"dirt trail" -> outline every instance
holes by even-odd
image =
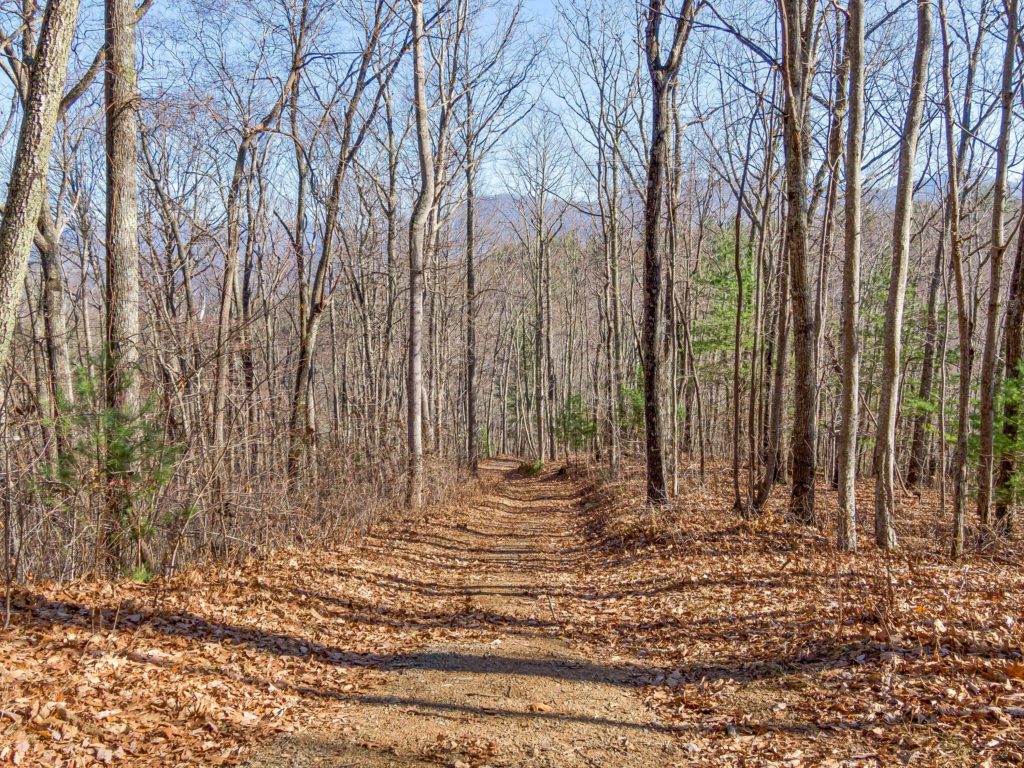
[[[279,766],[471,766],[669,766],[681,760],[672,739],[635,693],[640,679],[621,661],[602,657],[600,650],[568,642],[575,601],[586,600],[585,585],[576,584],[585,550],[575,532],[581,492],[569,482],[551,476],[533,479],[514,475],[515,463],[494,461],[484,467],[489,490],[476,503],[419,536],[394,540],[392,557],[432,563],[428,579],[407,584],[429,596],[453,596],[466,601],[463,615],[473,617],[474,632],[465,632],[457,621],[444,626],[436,644],[380,664],[385,681],[371,693],[338,704],[337,730],[303,733],[285,738],[249,761],[252,768]]]

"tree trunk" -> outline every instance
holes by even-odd
[[[557,459],[556,431],[555,426],[557,401],[556,380],[552,350],[551,275],[551,262],[550,243],[545,248],[543,279],[544,336],[545,382],[546,387],[548,454],[552,461]]]
[[[962,258],[962,245],[960,231],[960,161],[954,137],[956,117],[953,109],[950,46],[945,0],[939,0],[942,43],[943,112],[947,167],[947,184],[946,205],[950,247],[950,259],[954,274],[958,321],[958,335],[960,358],[957,438],[952,470],[954,503],[951,554],[956,558],[963,554],[965,513],[967,493],[967,464],[969,429],[970,387],[974,353],[973,344],[973,325],[968,305]]]
[[[466,270],[466,388],[467,458],[470,471],[475,477],[478,471],[480,454],[478,441],[477,412],[476,308],[475,247],[475,164],[471,148],[467,157],[466,180],[466,236],[465,248]],[[467,124],[472,118],[471,99],[467,95]]]
[[[793,400],[791,517],[808,525],[815,523],[816,444],[817,418],[817,335],[808,250],[807,168],[810,141],[808,111],[812,74],[811,30],[815,9],[813,2],[808,9],[802,3],[779,0],[784,20],[784,50],[783,73],[786,93],[784,128],[787,203],[786,238],[790,264],[789,278],[792,304],[795,366]]]
[[[1007,175],[1014,89],[1013,75],[1015,70],[1017,0],[1006,0],[1007,38],[1003,64],[1000,96],[1001,108],[1000,130],[996,148],[996,175],[994,185],[991,230],[989,297],[981,375],[977,509],[980,523],[984,527],[990,524],[994,459],[994,431],[996,358],[1001,295],[1002,264],[1008,245],[1005,233],[1005,206],[1007,190]]]
[[[428,110],[426,99],[426,77],[424,61],[424,41],[423,0],[411,0],[412,12],[414,104],[420,177],[420,186],[410,221],[409,240],[409,280],[410,302],[407,385],[407,436],[409,456],[407,502],[412,509],[422,506],[423,460],[423,409],[422,350],[424,274],[427,223],[435,192],[435,182]]]
[[[642,335],[642,349],[644,392],[644,413],[648,503],[662,505],[667,502],[667,490],[663,465],[660,393],[661,381],[659,352],[657,343],[661,285],[660,224],[662,190],[668,126],[666,103],[667,87],[663,78],[655,77],[652,110],[652,139],[648,167],[644,227],[644,267],[643,274],[644,296]]]
[[[46,354],[53,413],[57,420],[56,435],[58,456],[65,456],[70,448],[71,437],[65,423],[60,418],[62,410],[74,403],[75,393],[68,346],[68,331],[64,308],[64,284],[55,232],[47,211],[43,209],[40,216],[40,230],[42,237],[36,240],[42,274],[42,304],[46,341]]]
[[[907,476],[907,485],[914,489],[921,485],[927,472],[925,465],[927,445],[927,429],[931,419],[929,409],[931,401],[934,381],[936,346],[938,334],[938,294],[943,271],[944,243],[941,238],[936,252],[931,279],[929,285],[921,379],[917,397],[921,407],[914,415],[910,457]]]
[[[227,198],[227,230],[215,351],[216,365],[214,391],[213,461],[223,464],[226,438],[225,432],[228,378],[230,363],[229,347],[233,298],[236,293],[238,253],[241,231],[239,206],[249,149],[255,135],[248,132],[241,140],[237,150],[232,178]],[[217,475],[223,476],[225,470],[222,466]]]
[[[0,228],[0,369],[7,364],[21,292],[39,216],[44,200],[51,145],[61,101],[69,54],[79,4],[77,0],[51,0],[46,7],[32,61],[30,80]]]
[[[544,217],[544,208],[545,200],[542,189],[538,195],[536,215],[537,219],[537,270],[534,277],[535,311],[534,346],[534,417],[536,433],[536,460],[542,464],[547,458],[547,450],[545,410],[547,405],[545,338],[544,279],[546,252],[546,243]]]
[[[901,339],[913,212],[914,167],[926,92],[927,71],[932,31],[931,0],[917,0],[918,34],[914,62],[910,101],[901,136],[897,185],[897,196],[892,245],[892,267],[890,277],[883,347],[883,365],[875,450],[876,479],[875,494],[875,536],[877,545],[885,550],[896,547],[896,534],[894,529],[896,425],[899,402]]]
[[[841,417],[838,444],[838,496],[839,512],[838,545],[843,551],[856,551],[857,545],[855,485],[856,480],[859,378],[859,336],[861,217],[861,171],[863,143],[864,101],[864,0],[851,0],[849,4],[849,20],[847,36],[847,59],[849,71],[848,127],[846,149],[845,226],[842,326],[842,382],[840,404]]]
[[[646,55],[652,90],[651,140],[649,144],[644,215],[643,314],[641,336],[641,352],[644,386],[644,406],[647,504],[662,506],[668,503],[668,496],[664,471],[660,389],[661,378],[658,335],[661,310],[662,270],[660,230],[665,173],[668,157],[670,95],[676,83],[684,49],[700,3],[685,0],[676,18],[670,52],[662,62],[660,26],[664,12],[664,0],[650,0],[647,11],[645,38]]]
[[[137,417],[141,405],[139,370],[139,300],[140,290],[137,187],[138,135],[135,59],[135,32],[136,14],[133,0],[105,0],[106,55],[105,88],[107,189],[106,208],[106,253],[107,348],[104,355],[107,407],[127,421]],[[128,464],[120,457],[122,447],[107,442],[112,450],[107,458],[108,486],[107,556],[112,567],[126,565],[121,540],[131,522],[131,498],[128,483],[136,463],[129,458]],[[131,532],[139,537],[141,561],[141,532]]]
[[[1024,359],[1024,238],[1018,233],[1017,251],[1010,280],[1004,339],[1005,379],[1007,383],[1013,382],[1015,395],[1006,397],[1004,405],[1003,432],[1004,437],[995,495],[995,526],[1000,533],[1009,534],[1012,528],[1011,505],[1014,495],[1014,485],[1020,405],[1021,364]],[[1014,47],[1018,46],[1017,11],[1017,0],[1007,0],[1008,36],[1013,42]],[[1012,87],[1007,89],[1007,74],[1004,70],[1003,94],[1004,110],[1012,106],[1006,102],[1012,98]],[[1008,39],[1006,67],[1012,67],[1014,54]]]
[[[733,267],[736,284],[736,297],[734,311],[733,336],[732,417],[732,467],[734,499],[733,504],[733,511],[742,516],[747,516],[751,510],[751,498],[749,492],[745,497],[741,496],[740,486],[741,404],[741,395],[742,319],[744,308],[744,289],[742,265],[742,218],[749,163],[744,163],[737,193],[737,202],[733,225]],[[746,145],[746,155],[749,156],[754,131],[751,120]],[[753,463],[753,455],[748,460]],[[755,396],[751,390],[751,399]]]
[[[789,265],[785,249],[779,262],[779,284],[776,300],[776,314],[775,333],[773,342],[775,358],[771,363],[772,376],[771,397],[768,414],[765,447],[764,471],[753,503],[755,511],[762,512],[773,487],[779,478],[782,455],[783,419],[786,376],[786,361],[788,357],[789,325]]]
[[[1010,281],[1004,342],[1005,378],[1006,382],[1014,382],[1016,397],[1007,397],[1004,404],[1003,433],[1004,438],[995,497],[995,524],[1000,533],[1009,534],[1012,528],[1011,503],[1014,499],[1014,477],[1016,469],[1018,446],[1018,423],[1020,412],[1020,398],[1022,379],[1022,363],[1024,359],[1024,237],[1018,236],[1017,250]]]
[[[896,447],[896,417],[899,410],[900,354],[903,329],[903,311],[913,218],[913,167],[918,150],[928,73],[928,60],[932,37],[932,0],[918,0],[918,41],[913,59],[913,79],[910,86],[910,98],[900,140],[899,169],[896,184],[896,211],[893,226],[892,256],[893,262],[889,280],[889,295],[886,305],[886,325],[883,343],[882,394],[879,405],[878,428],[874,445],[874,465],[878,474],[874,486],[874,540],[883,550],[896,547],[896,530],[893,524],[895,501]]]

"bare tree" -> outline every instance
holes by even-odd
[[[382,67],[375,72],[372,66],[393,13],[383,0],[373,3],[373,12],[366,24],[361,50],[346,78],[352,83],[339,120],[330,114],[334,104],[328,104],[327,111],[337,130],[337,154],[325,211],[322,243],[316,258],[310,257],[315,266],[312,270],[312,284],[306,285],[306,267],[300,228],[297,222],[292,238],[298,260],[297,267],[303,283],[299,293],[299,346],[290,413],[291,440],[289,444],[288,467],[289,476],[294,481],[298,474],[302,447],[313,431],[310,396],[314,354],[322,317],[331,300],[328,284],[330,266],[335,256],[338,218],[346,176],[369,130],[382,98],[383,91],[394,72],[399,57],[389,52]],[[295,31],[293,71],[301,71],[303,53],[306,43],[303,38],[316,23],[316,14],[311,15],[308,3],[304,1],[300,17],[295,20]],[[366,115],[361,115],[367,90],[376,83],[376,89]],[[295,77],[293,88],[299,88],[299,78]],[[305,161],[299,160],[300,173]]]
[[[667,57],[662,55],[661,22],[666,14],[663,0],[650,0],[646,13],[645,48],[652,89],[651,138],[649,143],[644,221],[644,297],[641,350],[643,363],[644,395],[645,449],[647,471],[647,503],[664,506],[668,500],[664,469],[661,412],[661,378],[658,337],[662,284],[662,264],[660,235],[665,172],[668,158],[669,111],[671,91],[676,84],[684,50],[696,17],[702,4],[701,0],[685,0],[676,18]]]
[[[918,0],[917,7],[918,26],[909,103],[900,140],[896,209],[893,228],[892,265],[886,311],[881,392],[875,450],[877,472],[875,491],[875,538],[879,547],[890,549],[896,547],[896,535],[893,523],[895,496],[895,456],[896,422],[899,394],[899,370],[903,328],[903,318],[913,213],[914,170],[926,92],[928,63],[932,36],[932,0]]]
[[[234,155],[234,161],[226,204],[227,229],[216,340],[212,444],[214,462],[218,463],[224,473],[227,469],[224,456],[226,444],[227,404],[232,337],[232,319],[238,287],[239,249],[242,243],[242,215],[247,171],[253,150],[261,136],[274,128],[304,63],[304,47],[307,41],[308,27],[303,27],[294,39],[294,47],[287,76],[266,113],[260,119],[248,123],[241,128]]]
[[[1012,117],[1017,45],[1017,0],[1005,0],[1007,31],[999,97],[1000,103],[1000,118],[996,152],[996,170],[994,184],[991,221],[991,237],[989,261],[989,293],[981,371],[981,385],[979,409],[979,455],[977,489],[977,511],[981,525],[985,527],[990,526],[993,488],[996,385],[996,362],[1002,293],[1001,286],[1004,256],[1009,245],[1005,230],[1008,161]]]
[[[857,547],[855,484],[856,480],[857,436],[859,413],[859,321],[861,254],[861,217],[864,80],[865,73],[864,52],[865,33],[863,0],[849,0],[846,42],[847,60],[849,71],[848,126],[846,141],[845,230],[843,283],[841,416],[838,450],[838,493],[839,511],[838,546],[845,551],[854,551]]]
[[[6,365],[14,329],[18,303],[40,212],[43,206],[51,145],[61,101],[71,43],[78,11],[78,0],[50,0],[45,8],[33,57],[24,100],[24,116],[22,121],[0,229],[0,366]]]
[[[807,169],[811,147],[809,110],[814,72],[817,10],[815,0],[778,0],[783,25],[782,40],[782,70],[785,95],[784,136],[786,171],[786,246],[789,258],[789,281],[792,309],[795,364],[793,402],[791,515],[800,522],[813,525],[815,518],[815,489],[817,462],[817,332],[808,249]]]
[[[424,50],[425,33],[422,0],[411,0],[412,10],[411,26],[413,59],[414,106],[420,176],[419,188],[409,227],[409,323],[407,389],[407,434],[409,457],[407,502],[412,509],[422,506],[423,462],[423,364],[422,355],[424,268],[427,245],[427,224],[435,193],[435,174],[426,93],[426,74]]]
[[[137,191],[138,135],[135,53],[136,11],[133,0],[105,0],[105,21],[106,45],[104,93],[107,186],[106,209],[106,251],[107,255],[106,286],[106,347],[104,356],[107,406],[123,420],[129,421],[137,416],[141,403],[139,364],[139,300],[140,288]],[[130,521],[131,503],[124,480],[134,469],[130,456],[121,456],[122,447],[108,440],[108,508],[107,555],[113,567],[121,566],[124,557],[121,538],[127,533],[124,529]],[[142,537],[138,536],[140,558],[144,557]]]
[[[515,36],[520,32],[522,3],[508,9],[508,20],[501,25],[489,42],[473,38],[474,20],[466,20],[467,49],[461,74],[464,102],[461,128],[464,147],[465,193],[465,260],[466,302],[465,317],[466,339],[466,414],[467,462],[471,472],[476,474],[480,456],[478,416],[477,324],[478,304],[476,273],[477,249],[476,214],[477,180],[482,163],[498,142],[521,118],[525,112],[520,90],[536,59],[536,52],[522,50],[519,57],[514,56]],[[463,0],[464,13],[468,13],[467,3]]]
[[[945,0],[939,0],[940,25],[942,40],[943,113],[945,133],[947,180],[946,204],[950,246],[950,260],[953,269],[957,307],[960,361],[957,438],[952,470],[953,484],[953,524],[951,552],[954,557],[962,556],[964,544],[964,527],[967,490],[967,466],[971,373],[974,353],[973,346],[973,324],[967,302],[967,294],[963,267],[962,242],[960,231],[960,180],[962,165],[962,154],[958,152],[955,131],[956,116],[952,98],[952,75],[949,24]]]

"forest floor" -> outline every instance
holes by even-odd
[[[1019,547],[985,551],[957,564],[945,559],[927,501],[907,501],[901,512],[903,546],[898,554],[838,555],[820,530],[790,525],[775,509],[751,522],[731,514],[725,473],[686,487],[674,511],[654,517],[642,510],[636,473],[611,486],[564,468],[525,478],[511,461],[488,463],[480,487],[420,518],[388,521],[357,542],[325,552],[286,551],[239,566],[206,566],[147,584],[84,582],[68,585],[34,584],[14,594],[12,627],[0,635],[0,765],[247,766],[251,768],[561,766],[757,766],[1024,765],[1024,574]]]

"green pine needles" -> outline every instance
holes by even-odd
[[[43,476],[49,481],[52,493],[58,489],[73,492],[77,498],[103,504],[106,548],[119,567],[134,578],[148,579],[152,574],[144,552],[146,543],[153,539],[161,520],[157,503],[160,492],[173,476],[182,447],[168,440],[165,416],[157,411],[155,398],[151,398],[139,409],[112,407],[106,404],[101,379],[84,366],[79,366],[74,373],[74,401],[63,400],[58,403],[58,416],[54,425],[59,444],[56,460],[45,467]],[[130,542],[135,544],[136,557],[130,559],[124,556]],[[102,371],[103,366],[95,365],[92,369]]]

